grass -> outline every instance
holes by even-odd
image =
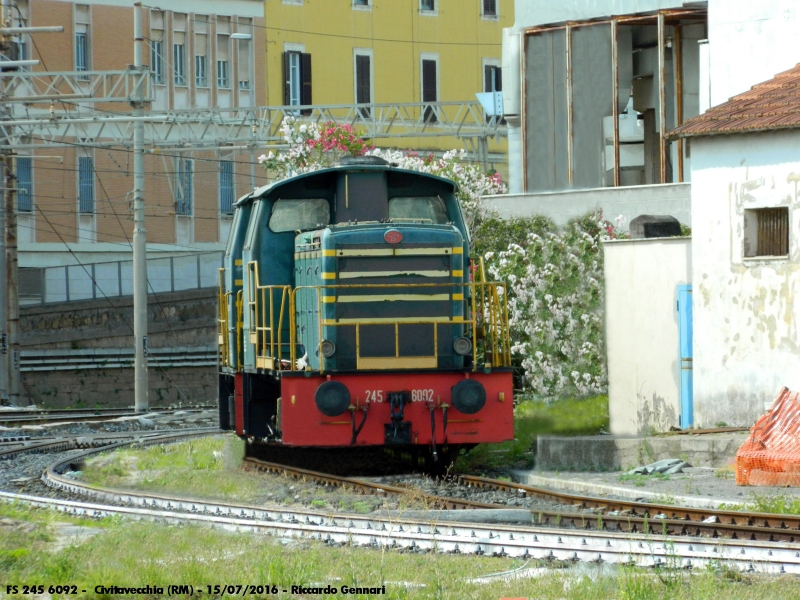
[[[583,399],[565,399],[554,401],[549,403],[535,400],[522,400],[515,409],[515,439],[500,444],[480,445],[469,453],[458,458],[454,471],[463,473],[492,471],[501,468],[529,468],[533,466],[533,451],[538,435],[578,436],[585,435],[595,435],[608,430],[609,424],[608,399],[606,395]]]
[[[663,473],[654,473],[650,475],[646,475],[634,473],[623,473],[617,476],[617,480],[622,483],[632,483],[637,487],[642,487],[648,483],[654,481],[670,481],[670,475]]]
[[[275,584],[279,594],[248,597],[299,597],[290,593],[291,585],[386,587],[385,595],[354,594],[353,598],[480,600],[488,598],[521,597],[554,600],[562,598],[594,600],[654,600],[663,598],[713,600],[765,600],[777,598],[800,600],[800,586],[794,577],[771,578],[735,572],[724,567],[690,573],[673,566],[654,570],[642,570],[628,567],[612,568],[582,564],[575,567],[558,563],[537,578],[509,580],[494,576],[477,583],[476,578],[522,567],[530,568],[545,565],[513,559],[481,556],[401,553],[368,548],[336,547],[303,540],[280,540],[260,535],[224,532],[196,526],[183,527],[109,519],[88,522],[92,526],[102,528],[102,532],[78,545],[54,548],[52,526],[56,522],[87,523],[58,513],[0,504],[0,519],[12,520],[13,526],[1,525],[0,551],[4,593],[7,585],[43,585],[68,584],[77,586],[78,593],[65,598],[109,598],[115,596],[95,594],[95,585],[135,587],[147,585],[165,587],[164,595],[126,595],[128,599],[168,597],[166,587],[171,584],[190,584],[206,598],[216,597],[206,593],[205,585]],[[7,597],[32,597],[9,593]]]
[[[118,488],[134,488],[157,492],[162,491],[202,498],[251,502],[259,499],[264,477],[260,474],[240,470],[239,466],[243,452],[243,441],[231,435],[207,437],[176,444],[126,449],[97,457],[88,461],[81,478],[96,486]]]

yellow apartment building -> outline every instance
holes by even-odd
[[[514,24],[514,0],[265,0],[265,21],[267,101],[269,105],[328,105],[362,103],[407,103],[475,101],[477,92],[501,91],[501,61],[502,29]],[[412,148],[419,150],[441,150],[464,147],[459,139],[449,138],[416,138],[375,140],[377,145]],[[505,161],[506,141],[491,140],[489,149],[492,156]]]

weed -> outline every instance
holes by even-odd
[[[567,436],[595,435],[608,430],[609,425],[608,396],[597,396],[592,398],[580,399],[569,398],[548,402],[521,398],[515,409],[515,431],[514,440],[492,445],[480,445],[467,454],[459,456],[454,467],[454,473],[472,473],[491,470],[501,467],[532,468],[534,455],[531,450],[535,445],[537,436],[549,434]]]

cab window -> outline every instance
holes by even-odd
[[[439,196],[430,196],[426,197],[396,197],[389,200],[389,209],[388,211],[390,220],[410,220],[428,222],[435,224],[445,224],[450,221],[447,214],[444,202]]]
[[[326,199],[279,199],[273,205],[269,223],[269,227],[272,232],[279,233],[299,230],[304,231],[318,229],[330,225],[330,205]]]

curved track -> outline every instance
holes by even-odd
[[[621,519],[630,523],[658,523],[649,527],[629,526],[621,531],[607,531],[615,527],[602,526],[603,531],[585,531],[593,523],[614,523],[608,515],[558,514],[560,528],[533,526],[510,526],[435,522],[394,517],[337,514],[297,508],[271,508],[235,503],[188,499],[175,496],[97,488],[71,478],[65,473],[91,455],[131,443],[127,441],[88,450],[62,458],[52,464],[43,476],[44,483],[68,494],[88,497],[91,502],[43,498],[1,492],[0,499],[50,507],[73,514],[93,516],[123,515],[174,523],[202,523],[230,530],[263,532],[284,537],[302,537],[331,543],[402,549],[406,551],[468,553],[555,560],[630,563],[646,566],[671,565],[685,568],[716,564],[722,562],[743,570],[778,573],[800,573],[800,545],[778,538],[773,541],[754,541],[753,535],[787,531],[771,527],[732,524],[726,529],[719,523],[701,523],[659,518],[646,513],[644,517],[626,516]],[[417,494],[422,492],[349,478],[343,478],[266,463],[259,465],[253,467],[280,471],[292,476],[315,479],[323,484],[357,486],[376,494]],[[167,443],[212,432],[195,430],[152,435],[139,442],[143,444]],[[498,506],[430,496],[431,503],[460,508],[502,508]],[[519,491],[515,484],[470,478],[470,485],[507,485]],[[730,539],[715,538],[712,531],[700,525],[713,525],[717,531],[734,531]],[[565,495],[588,503],[600,500]],[[675,532],[672,521],[678,521],[684,529]],[[701,537],[686,537],[685,532],[696,533]],[[539,517],[540,523],[550,520]]]

